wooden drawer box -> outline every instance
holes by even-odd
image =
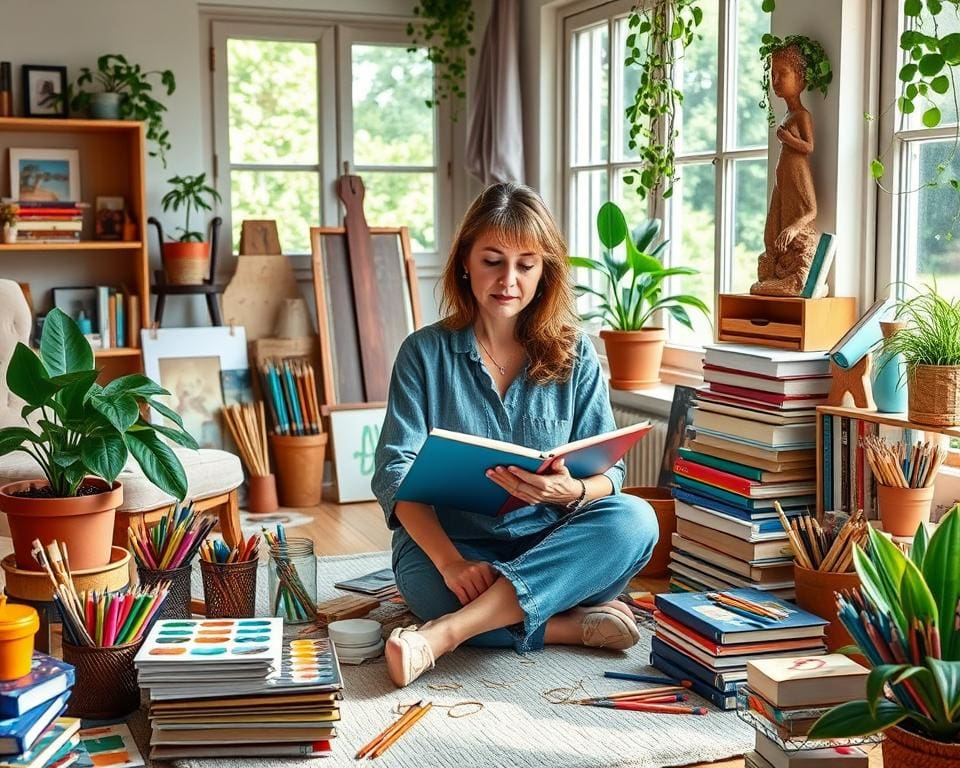
[[[816,299],[758,296],[747,294],[720,294],[718,305],[717,336],[719,341],[753,344],[803,351],[825,351],[831,348],[857,320],[856,299],[852,297],[831,297]]]

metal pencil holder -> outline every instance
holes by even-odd
[[[209,618],[249,618],[255,616],[257,573],[259,565],[258,558],[249,561],[236,563],[221,563],[202,560],[200,563],[206,609],[204,614]]]
[[[154,586],[161,581],[170,581],[169,591],[155,619],[190,619],[192,615],[191,606],[191,564],[185,565],[178,568],[164,570],[147,568],[138,564],[137,569],[140,585]]]
[[[72,717],[97,720],[123,717],[140,707],[140,692],[133,660],[143,642],[142,638],[134,642],[116,646],[99,647],[77,646],[64,641],[62,645],[63,660],[75,667],[75,683],[69,700],[67,714]]]

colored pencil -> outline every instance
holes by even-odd
[[[200,556],[202,560],[224,564],[245,562],[259,558],[260,533],[253,533],[247,541],[242,541],[240,545],[230,548],[220,539],[208,539],[200,546]]]
[[[428,702],[418,708],[417,711],[389,736],[377,745],[371,754],[371,758],[378,758],[384,753],[400,738],[413,727],[413,725],[425,716],[432,706],[432,702]]]
[[[610,700],[598,700],[584,703],[585,706],[589,706],[622,710],[665,714],[698,715],[707,715],[708,711],[705,707],[675,706],[664,704]]]
[[[628,680],[638,682],[653,683],[674,686],[682,686],[688,689],[693,684],[688,680],[679,680],[668,677],[652,675],[646,675],[627,673],[615,671],[606,671],[602,674],[607,678]]]
[[[145,529],[141,526],[137,529],[128,526],[128,538],[135,558],[141,567],[153,570],[167,570],[186,566],[192,561],[203,541],[217,523],[217,518],[212,515],[204,515],[194,510],[191,504],[170,509],[166,515],[150,528]]]
[[[420,711],[427,705],[432,703],[422,700],[408,708],[404,714],[378,734],[370,741],[358,750],[354,759],[362,759],[371,753],[387,739],[394,735],[399,729],[403,727]]]

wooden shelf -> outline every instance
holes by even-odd
[[[94,352],[96,357],[118,357],[139,356],[141,352],[140,348],[120,347],[122,348],[117,348],[95,349]]]
[[[882,413],[849,407],[831,406],[817,406],[818,414],[826,414],[857,419],[890,426],[936,434],[940,434],[955,438],[960,438],[960,426],[946,427],[923,425],[910,421],[904,413]]]
[[[0,252],[47,251],[110,250],[140,250],[143,246],[142,241],[131,241],[127,242],[113,241],[87,241],[60,243],[50,243],[20,242],[8,244],[4,243],[0,244]]]
[[[106,130],[129,131],[138,131],[142,123],[138,121],[126,120],[108,120],[43,118],[3,117],[0,121],[0,130],[9,131],[21,130],[31,132],[64,133],[75,133],[80,132],[101,133]]]

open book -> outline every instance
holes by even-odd
[[[497,466],[516,466],[536,474],[546,473],[552,462],[562,456],[569,473],[576,478],[585,478],[604,472],[622,458],[631,447],[653,427],[648,421],[607,433],[575,441],[545,452],[505,442],[437,428],[432,429],[396,494],[395,500],[417,502],[493,516],[505,514],[526,504],[486,477],[486,471]]]

